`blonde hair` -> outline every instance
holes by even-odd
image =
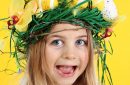
[[[53,82],[53,81],[47,72],[48,72],[47,67],[46,60],[44,54],[45,56],[44,52],[45,54],[45,47],[46,41],[43,39],[41,40],[35,44],[30,45],[28,53],[27,72],[27,85],[56,85]],[[85,70],[78,78],[73,85],[98,85],[96,84],[95,73],[93,59],[94,54],[93,53],[93,46],[92,35],[90,30],[87,30],[88,38],[88,49],[89,61],[87,66]]]

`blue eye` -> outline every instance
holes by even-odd
[[[64,43],[60,40],[53,40],[51,44],[57,46],[62,46],[63,44]]]
[[[83,40],[84,39],[80,39],[76,41],[76,45],[81,45],[79,46],[87,45],[87,41]]]

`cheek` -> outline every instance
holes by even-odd
[[[89,57],[87,52],[83,52],[85,53],[81,53],[85,55],[82,55],[81,60],[83,68],[86,68],[87,64],[88,66]]]
[[[59,52],[57,50],[50,48],[52,47],[47,47],[45,53],[46,61],[49,67],[49,69],[52,69],[52,66],[53,68],[59,56]]]

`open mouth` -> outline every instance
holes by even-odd
[[[56,65],[56,69],[58,73],[61,77],[72,77],[75,73],[76,70],[78,66],[74,65]]]

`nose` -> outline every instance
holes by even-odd
[[[68,45],[70,46],[66,46],[64,49],[62,56],[62,58],[67,59],[76,59],[78,55],[77,54],[76,48],[72,45]]]

